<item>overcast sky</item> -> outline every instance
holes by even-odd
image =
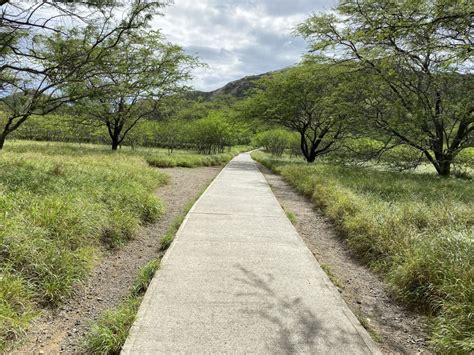
[[[337,0],[174,0],[174,4],[164,10],[165,16],[157,18],[152,27],[161,28],[168,40],[182,46],[188,53],[198,55],[209,67],[196,70],[193,85],[200,90],[211,91],[231,81],[247,75],[257,74],[285,67],[298,62],[307,47],[305,41],[292,35],[292,29],[312,13],[331,10]]]

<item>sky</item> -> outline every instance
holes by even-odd
[[[153,23],[153,27],[161,30],[168,40],[183,47],[186,52],[197,56],[209,66],[195,70],[192,84],[197,90],[210,91],[216,89],[231,81],[250,75],[258,74],[282,68],[297,63],[307,50],[307,42],[291,33],[293,29],[313,13],[329,11],[336,4],[336,0],[174,0],[174,4],[164,10],[164,16],[156,18]]]

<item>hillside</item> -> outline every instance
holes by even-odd
[[[200,98],[211,101],[218,97],[225,95],[234,97],[238,99],[244,98],[248,93],[251,89],[255,88],[255,82],[259,79],[271,73],[263,73],[257,75],[247,76],[237,80],[228,83],[222,87],[212,91],[207,92],[203,91],[193,91],[188,94],[188,97],[194,99]]]

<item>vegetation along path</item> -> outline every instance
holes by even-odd
[[[117,250],[106,252],[85,286],[77,288],[76,295],[58,309],[52,309],[44,314],[30,330],[28,342],[17,352],[21,354],[31,354],[35,353],[56,354],[62,352],[69,354],[81,352],[80,348],[83,338],[90,326],[104,311],[116,305],[129,293],[140,267],[159,255],[160,241],[177,216],[181,215],[187,204],[192,202],[199,194],[213,179],[219,171],[221,167],[199,167],[194,169],[180,168],[172,168],[164,170],[170,177],[169,183],[159,188],[156,192],[165,205],[165,212],[158,222],[147,226],[132,240]]]
[[[148,289],[123,350],[124,354],[196,352],[225,353],[285,353],[302,352],[363,354],[379,352],[369,336],[346,305],[298,234],[280,206],[263,175],[248,154],[241,154],[228,164],[190,211],[181,227],[173,244],[163,259],[161,267]]]

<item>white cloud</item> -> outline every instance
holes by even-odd
[[[306,50],[306,45],[303,40],[292,35],[292,29],[312,13],[318,11],[326,11],[335,5],[336,0],[175,0],[174,4],[164,10],[165,16],[154,20],[153,27],[161,28],[167,39],[182,46],[188,53],[197,55],[208,64],[208,68],[200,68],[195,71],[194,87],[201,90],[213,90],[230,81],[249,75],[275,70],[298,62],[302,55]]]

